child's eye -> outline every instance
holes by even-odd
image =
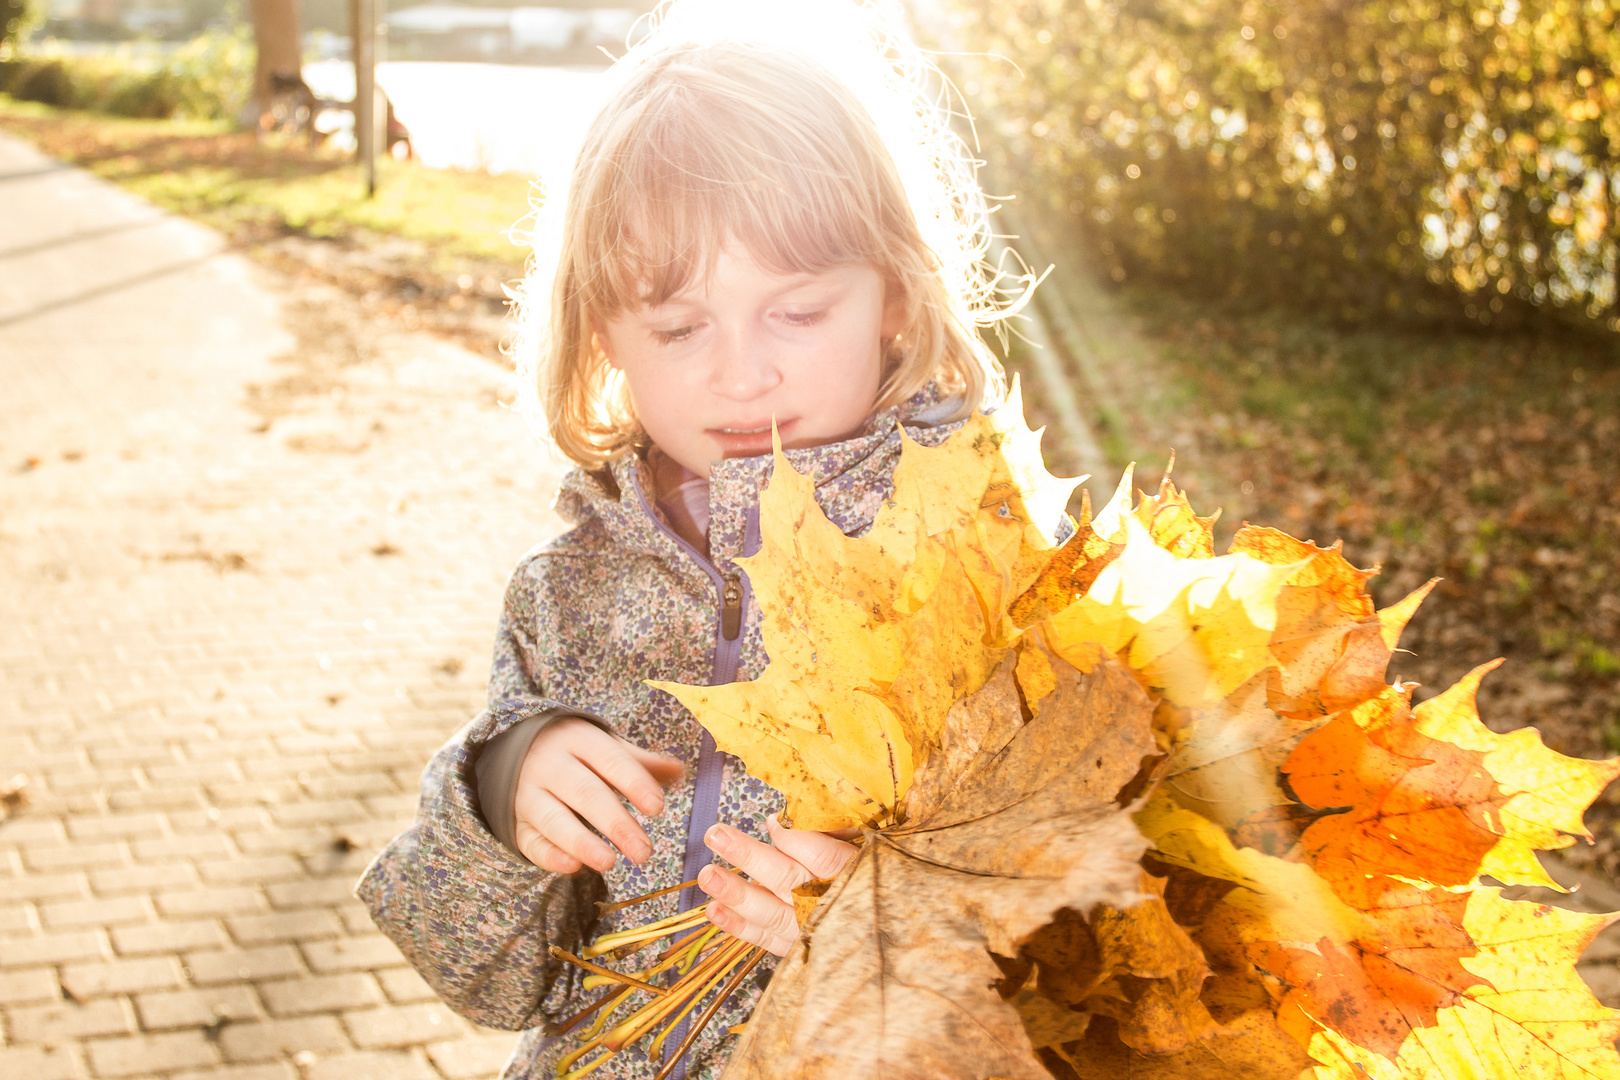
[[[678,343],[686,340],[692,336],[698,328],[696,324],[692,324],[669,330],[652,330],[651,333],[654,339],[660,343],[666,345]]]
[[[782,316],[783,321],[792,326],[802,327],[814,325],[826,318],[827,308],[806,312],[785,312]]]

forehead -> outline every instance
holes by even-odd
[[[842,262],[824,266],[783,268],[767,264],[739,242],[733,240],[724,245],[679,289],[660,299],[655,299],[645,289],[639,305],[646,308],[707,299],[767,299],[801,290],[843,289],[870,286],[881,288],[882,277],[869,262]]]
[[[847,263],[892,264],[883,254],[909,214],[903,194],[890,180],[894,165],[858,106],[820,77],[786,77],[747,57],[709,55],[660,66],[628,95],[581,167],[583,237],[575,250],[583,302],[599,313],[664,302],[710,277],[722,250],[741,248],[762,271],[779,275],[816,272]]]

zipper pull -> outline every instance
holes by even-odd
[[[721,615],[721,632],[724,640],[731,641],[736,640],[740,632],[742,619],[742,589],[739,577],[733,576],[726,579],[723,592],[723,603]]]

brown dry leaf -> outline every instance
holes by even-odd
[[[1054,686],[1035,718],[1025,724],[1012,660],[1003,663],[985,687],[949,711],[940,746],[918,765],[902,825],[868,833],[861,851],[831,889],[800,946],[780,966],[728,1068],[727,1078],[980,1077],[991,1075],[1037,1080],[1046,1075],[1014,1008],[992,986],[1002,976],[990,953],[1007,955],[1062,908],[1085,911],[1104,903],[1123,908],[1137,898],[1142,841],[1114,797],[1156,750],[1151,734],[1152,702],[1120,662],[1101,658],[1088,672],[1052,658]]]
[[[1062,610],[1089,590],[1099,574],[1123,550],[1124,544],[1097,533],[1092,520],[1089,490],[1083,490],[1081,511],[1074,533],[1052,557],[1031,587],[1013,602],[1010,614],[1019,627],[1026,627]]]
[[[1098,952],[1098,966],[1107,979],[1089,1002],[1092,1011],[1116,1020],[1119,1038],[1130,1048],[1149,1055],[1176,1052],[1213,1033],[1215,1022],[1200,1000],[1203,984],[1211,973],[1202,950],[1173,919],[1164,901],[1165,879],[1143,873],[1140,890],[1150,898],[1127,909],[1099,908],[1089,922]]]

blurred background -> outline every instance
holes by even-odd
[[[600,101],[600,77],[647,4],[295,0],[0,0],[0,725],[0,1077],[228,1076],[236,1080],[494,1076],[512,1040],[449,1015],[348,894],[369,857],[410,819],[417,774],[433,748],[477,711],[503,579],[518,555],[559,528],[547,509],[560,467],[533,451],[512,411],[504,305],[527,255],[511,234]],[[1620,7],[1607,0],[911,0],[905,11],[964,101],[1005,246],[1048,280],[1003,349],[1059,466],[1091,473],[1100,500],[1134,460],[1138,487],[1154,488],[1167,466],[1226,538],[1245,519],[1346,548],[1383,605],[1440,576],[1390,672],[1435,694],[1483,661],[1508,660],[1484,682],[1480,714],[1498,731],[1533,725],[1555,750],[1588,757],[1620,753]],[[1554,855],[1553,871],[1597,907],[1620,907],[1620,794],[1610,792],[1587,817],[1595,839]],[[354,25],[378,25],[376,79],[390,105],[372,196],[356,158]],[[1619,947],[1600,938],[1582,970],[1603,999],[1620,1004]]]

